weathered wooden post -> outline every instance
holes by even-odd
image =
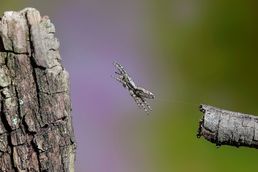
[[[55,28],[48,17],[41,17],[39,12],[35,9],[31,8],[27,8],[19,12],[8,11],[0,19],[0,171],[25,171],[39,171],[58,172],[65,171],[70,172],[74,171],[75,151],[75,142],[73,129],[71,119],[71,105],[69,93],[69,76],[67,72],[60,63],[59,44],[58,40],[54,37]]]

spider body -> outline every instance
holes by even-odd
[[[130,94],[139,107],[144,109],[144,111],[148,113],[149,109],[150,111],[152,110],[150,106],[147,102],[146,99],[154,99],[154,94],[147,90],[141,87],[136,86],[136,85],[132,79],[129,75],[125,70],[123,66],[116,62],[113,63],[117,70],[117,71],[114,72],[118,75],[114,78],[123,85],[123,87],[127,88]]]

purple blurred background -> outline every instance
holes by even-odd
[[[142,22],[142,18],[136,17],[140,14],[144,14],[144,6],[139,3],[110,1],[88,1],[85,4],[83,1],[77,3],[73,2],[62,4],[62,8],[53,20],[57,28],[57,35],[61,43],[61,53],[65,67],[70,73],[72,86],[73,117],[74,127],[78,144],[76,166],[76,171],[107,172],[135,171],[136,165],[132,162],[130,163],[133,159],[128,158],[127,153],[120,145],[121,140],[119,131],[122,125],[126,125],[126,119],[133,120],[132,118],[143,118],[145,114],[138,109],[128,94],[111,76],[114,72],[114,68],[111,63],[115,60],[125,65],[132,72],[131,74],[147,85],[151,85],[151,78],[147,77],[151,66],[151,60],[148,60],[140,49],[141,42],[146,42],[147,34],[139,35],[139,30],[148,30],[147,26]],[[142,161],[141,154],[145,154],[140,149],[133,155]],[[144,48],[149,49],[148,45],[144,45]]]

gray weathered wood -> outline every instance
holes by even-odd
[[[31,8],[27,8],[19,12],[10,11],[5,13],[0,19],[0,171],[18,171],[22,172],[29,171],[70,172],[74,171],[75,149],[75,142],[71,119],[71,105],[69,93],[69,76],[67,72],[60,63],[59,44],[58,40],[54,36],[55,30],[54,26],[50,21],[48,17],[41,17],[39,12],[35,9]]]
[[[217,146],[224,145],[229,145],[238,147],[240,146],[244,146],[258,148],[258,118],[257,116],[235,112],[217,108],[212,106],[202,104],[200,107],[200,111],[204,113],[204,115],[199,124],[199,130],[197,135],[198,137],[202,136],[209,141],[216,144]]]

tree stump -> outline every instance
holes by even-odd
[[[75,142],[73,129],[71,119],[71,105],[69,93],[69,76],[66,70],[62,66],[59,51],[59,41],[54,37],[55,28],[47,16],[41,17],[39,12],[35,9],[31,8],[27,8],[19,12],[7,11],[0,19],[0,171],[6,171],[10,172],[15,171],[23,172],[28,171],[39,171],[58,172],[65,171],[70,172],[74,171],[75,151]]]

